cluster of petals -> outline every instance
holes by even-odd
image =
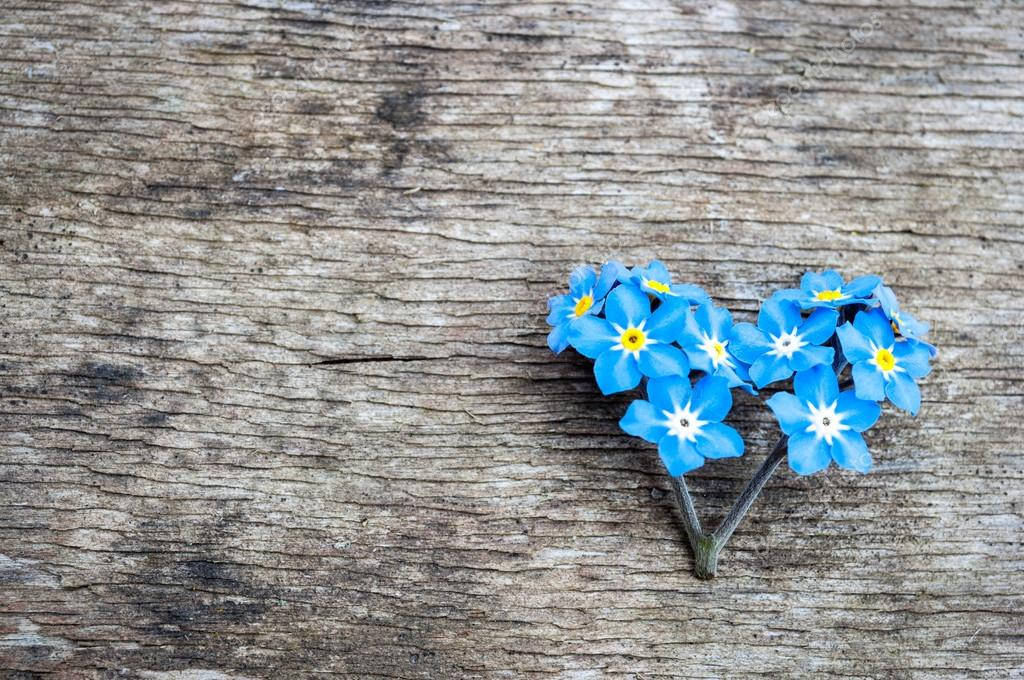
[[[655,260],[644,267],[629,267],[610,261],[597,270],[580,266],[570,276],[569,293],[549,299],[549,347],[557,354],[569,346],[594,361],[593,371],[598,388],[607,395],[645,387],[646,398],[634,400],[620,422],[622,430],[656,444],[669,473],[679,475],[701,466],[705,460],[743,455],[743,440],[733,427],[722,423],[732,406],[731,388],[754,394],[770,385],[791,380],[791,391],[777,391],[767,401],[788,440],[788,463],[797,474],[813,474],[832,463],[865,473],[872,462],[862,433],[877,421],[884,400],[914,415],[922,405],[918,381],[928,374],[936,349],[924,339],[930,327],[902,310],[892,290],[877,276],[865,275],[846,282],[835,270],[805,273],[798,288],[779,291],[763,302],[755,323],[735,323],[729,310],[716,305],[699,285],[674,282],[664,264]],[[848,365],[853,388],[841,392],[839,385]]]

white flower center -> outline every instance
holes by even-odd
[[[699,348],[709,356],[716,370],[721,365],[731,368],[735,366],[726,350],[729,340],[721,341],[714,337],[710,337],[702,331],[703,341]]]
[[[834,438],[842,431],[852,429],[843,423],[841,414],[836,414],[837,401],[827,406],[818,407],[807,401],[809,412],[808,418],[810,422],[805,431],[814,433],[819,440],[824,438],[830,446]]]
[[[797,329],[795,326],[791,331],[777,336],[769,334],[773,347],[767,354],[790,359],[796,351],[809,344],[802,340],[801,336],[797,334]]]
[[[709,421],[699,419],[700,411],[693,411],[689,402],[682,408],[676,406],[673,411],[661,411],[666,418],[665,424],[669,430],[669,434],[694,443],[697,435],[701,433],[702,429]]]

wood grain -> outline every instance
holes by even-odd
[[[395,678],[1024,678],[1022,461],[1024,254],[1024,9],[1019,2],[636,2],[150,2],[9,0],[0,13],[0,660],[7,677],[204,679],[308,677]],[[932,324],[941,353],[916,420],[888,411],[869,438],[877,468],[866,477],[833,469],[808,479],[780,471],[723,554],[716,581],[697,582],[654,450],[616,428],[629,397],[601,398],[584,359],[546,351],[545,303],[574,264],[615,257],[635,264],[656,257],[749,320],[763,296],[814,268],[884,273],[907,307]],[[741,398],[730,420],[748,437],[748,456],[703,467],[690,481],[706,524],[719,519],[773,442],[777,429],[758,400]]]

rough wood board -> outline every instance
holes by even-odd
[[[151,2],[10,0],[0,15],[0,664],[10,677],[275,678],[664,678],[669,677],[1024,678],[1022,464],[1024,257],[1024,8],[1017,2],[838,3],[627,1],[599,3]],[[613,257],[639,263],[656,256],[748,319],[762,296],[813,268],[884,272],[907,306],[932,323],[941,354],[916,421],[888,412],[870,438],[878,468],[866,477],[835,470],[808,479],[781,472],[733,539],[713,583],[695,581],[654,450],[616,429],[628,398],[600,398],[583,359],[551,356],[544,345],[544,304],[574,264]],[[706,522],[721,517],[776,435],[765,408],[745,398],[731,418],[748,437],[750,455],[702,468],[691,481]],[[781,114],[770,100],[793,91]]]

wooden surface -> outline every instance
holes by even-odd
[[[1023,426],[1024,182],[1024,7],[1018,2],[817,3],[632,0],[583,4],[503,2],[153,2],[8,0],[0,13],[0,658],[6,677],[205,679],[242,678],[998,678],[1024,678]],[[629,397],[602,398],[579,356],[552,357],[544,345],[544,306],[574,264],[611,257],[635,263],[656,257],[749,320],[762,297],[812,268],[885,273],[906,306],[931,323],[941,352],[916,421],[889,411],[868,439],[878,467],[867,477],[834,469],[807,479],[781,470],[722,556],[717,580],[697,582],[653,448],[617,430]],[[766,407],[744,397],[730,418],[748,438],[748,456],[705,466],[690,482],[706,523],[720,519],[777,434]]]

